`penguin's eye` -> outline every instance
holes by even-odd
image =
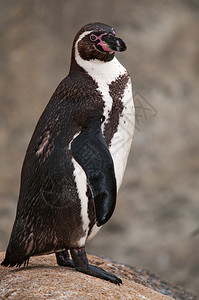
[[[91,34],[90,36],[90,40],[94,42],[95,41],[99,38],[94,34]]]

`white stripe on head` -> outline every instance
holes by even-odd
[[[80,57],[80,55],[78,49],[78,44],[84,37],[92,32],[93,31],[86,31],[82,33],[79,37],[75,44],[75,58],[78,63],[78,57]]]

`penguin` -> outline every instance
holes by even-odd
[[[125,169],[134,131],[135,110],[133,102],[131,80],[127,71],[114,56],[116,51],[122,52],[126,50],[126,43],[115,35],[115,30],[110,26],[99,22],[85,25],[75,36],[72,48],[71,63],[68,76],[63,79],[56,89],[38,121],[27,149],[21,172],[21,181],[16,216],[5,257],[1,265],[13,267],[27,266],[31,256],[55,253],[58,266],[72,267],[83,273],[109,281],[119,285],[123,282],[116,276],[88,263],[85,247],[86,242],[97,234],[99,230],[111,217],[115,209],[117,193],[121,184]]]

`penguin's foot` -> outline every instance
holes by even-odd
[[[74,266],[76,270],[89,275],[103,279],[109,281],[118,285],[122,284],[122,280],[116,276],[112,274],[107,272],[99,267],[88,264],[87,256],[86,255],[85,249],[83,246],[82,248],[76,249],[71,249],[70,251],[74,265]]]
[[[74,267],[74,265],[73,261],[69,258],[69,254],[67,250],[64,251],[56,252],[56,256],[57,264],[60,266],[70,267]]]

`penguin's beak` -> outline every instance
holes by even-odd
[[[121,52],[126,50],[127,48],[126,44],[125,43],[122,39],[116,37],[112,34],[107,34],[102,37],[102,40],[104,43],[103,47],[104,49],[107,48],[107,51],[114,51],[112,52],[117,51]]]

